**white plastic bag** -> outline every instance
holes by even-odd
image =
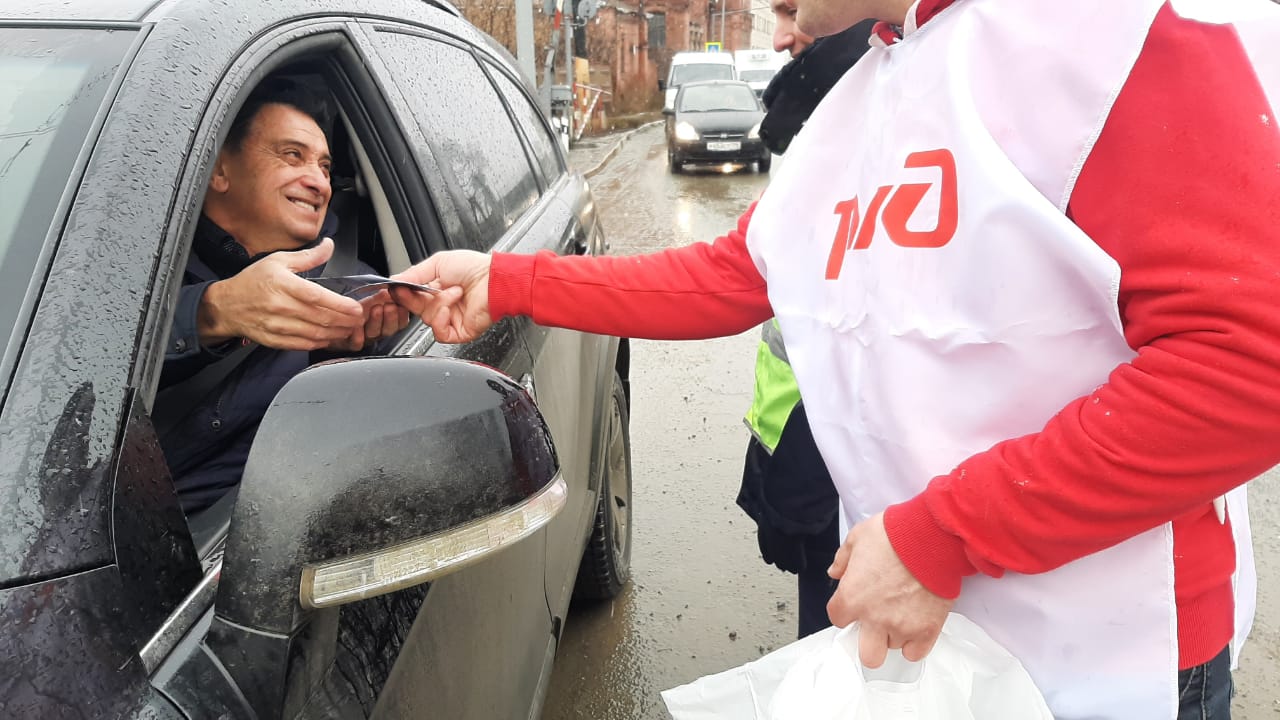
[[[949,616],[936,646],[924,662],[910,663],[897,651],[891,651],[885,665],[875,671],[862,667],[858,659],[857,624],[844,629],[832,628],[791,644],[748,664],[663,692],[663,698],[674,720],[1053,720],[1043,699],[1021,664],[968,619],[954,613]]]

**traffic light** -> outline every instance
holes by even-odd
[[[576,14],[577,20],[584,21],[592,19],[597,13],[599,8],[600,0],[578,0]]]

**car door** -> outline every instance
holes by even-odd
[[[22,310],[26,346],[3,361],[12,378],[0,420],[4,462],[0,482],[15,504],[5,548],[0,607],[13,621],[3,641],[6,677],[36,680],[3,708],[5,717],[177,716],[176,705],[188,719],[254,717],[248,679],[255,667],[288,668],[294,660],[243,649],[234,662],[207,641],[221,575],[218,542],[227,527],[212,527],[198,550],[179,508],[148,411],[164,356],[169,317],[214,157],[239,104],[262,75],[308,63],[308,71],[331,83],[382,191],[374,210],[395,229],[396,257],[416,260],[443,246],[444,228],[456,227],[458,212],[428,193],[428,156],[416,156],[380,89],[394,84],[372,76],[369,59],[347,35],[350,24],[334,16],[289,17],[285,2],[252,11],[224,4],[196,8],[201,15],[182,17],[181,6],[155,24],[106,23],[88,28],[116,48],[81,64],[96,85],[68,105],[88,140],[54,135],[74,162],[65,193],[49,195],[59,205]],[[292,718],[383,717],[528,718],[535,708],[555,644],[544,588],[545,533],[538,533],[486,561],[432,583],[316,613],[302,640],[316,663],[288,679],[319,692],[285,699]],[[399,352],[457,356],[493,365],[518,378],[532,375],[531,360],[515,320],[466,347],[440,346],[420,324],[404,334]],[[95,42],[69,34],[65,47],[91,50]],[[127,75],[118,84],[113,70],[128,65]]]
[[[589,235],[562,196],[574,189],[557,149],[530,143],[512,110],[511,95],[498,89],[515,82],[507,69],[486,50],[453,37],[385,24],[369,24],[366,33],[387,67],[424,138],[426,163],[440,162],[439,173],[445,184],[436,192],[450,197],[461,218],[448,238],[452,248],[527,253],[548,250],[561,254],[586,251]],[[567,504],[546,531],[547,601],[560,626],[597,498],[592,475],[593,453],[597,452],[595,422],[602,396],[601,370],[612,370],[608,340],[575,332],[543,328],[523,318],[506,320],[517,324],[534,360],[531,375],[520,379],[533,394],[554,438],[561,469],[570,489]],[[522,106],[515,106],[527,117],[534,110],[521,90]],[[550,661],[538,682],[542,689],[549,680]]]
[[[166,317],[173,312],[172,299],[197,221],[212,161],[240,102],[267,73],[286,72],[299,77],[314,76],[316,84],[333,89],[333,101],[358,130],[363,149],[374,157],[380,186],[392,190],[384,200],[405,247],[426,248],[433,226],[429,214],[413,215],[413,188],[420,184],[415,173],[406,182],[387,159],[404,145],[393,123],[377,124],[378,99],[360,58],[346,34],[347,22],[341,17],[293,19],[258,16],[259,27],[245,21],[236,26],[247,38],[228,37],[222,45],[227,54],[215,64],[226,72],[208,72],[207,85],[190,87],[186,92],[203,100],[182,107],[204,107],[185,157],[160,184],[176,189],[163,257],[151,296],[154,337],[139,349],[139,366],[157,372],[164,355]],[[205,574],[140,648],[140,663],[151,675],[152,683],[192,718],[243,718],[261,715],[261,697],[255,694],[256,676],[271,666],[267,652],[247,653],[248,659],[231,662],[235,654],[211,644],[210,630],[215,624],[215,601],[222,574],[222,551],[235,498],[228,494],[225,501],[186,521]],[[290,679],[305,693],[284,703],[287,716],[307,718],[360,718],[372,716],[419,617],[425,616],[430,586],[422,585],[317,613],[312,625],[324,631],[308,652],[321,660],[315,677]],[[173,35],[176,24],[169,24],[153,38],[157,46],[181,53],[182,44]],[[144,74],[129,80],[143,88],[153,79]],[[145,121],[135,123],[144,134],[158,132]],[[464,614],[450,620],[465,625],[476,620]],[[430,342],[414,342],[414,352],[425,352]],[[421,333],[421,327],[406,333],[406,343]],[[216,12],[203,20],[216,25],[220,19]]]
[[[534,324],[526,336],[534,361],[536,385],[542,389],[544,410],[563,424],[553,428],[561,455],[571,452],[573,465],[585,472],[587,491],[579,505],[584,516],[555,528],[549,537],[547,588],[553,610],[565,608],[572,593],[585,532],[596,507],[593,500],[598,493],[603,448],[600,444],[618,349],[618,339]],[[528,153],[546,188],[545,194],[555,198],[556,207],[545,212],[517,251],[535,252],[549,247],[559,254],[603,254],[603,235],[586,182],[577,174],[569,172],[554,137],[525,87],[510,70],[498,62],[486,60],[483,64],[526,143]],[[560,437],[566,438],[562,449]]]
[[[319,659],[307,696],[286,698],[290,715],[304,718],[425,717],[476,718],[527,718],[553,647],[552,624],[542,587],[545,538],[539,532],[486,561],[430,583],[317,612],[310,631],[318,635],[309,652]],[[210,155],[200,149],[215,146],[237,103],[263,75],[275,71],[315,78],[332,92],[342,118],[330,141],[346,132],[357,159],[364,186],[371,188],[367,221],[377,225],[381,256],[358,258],[393,271],[443,246],[444,229],[457,222],[451,207],[435,205],[424,179],[426,165],[413,162],[412,138],[406,137],[382,90],[392,83],[375,75],[370,60],[348,34],[360,32],[344,19],[310,19],[275,24],[235,56],[207,111],[187,165],[174,216],[176,241],[189,243],[194,220],[199,214],[199,186],[208,179]],[[203,558],[206,575],[143,655],[155,683],[192,717],[247,717],[256,664],[263,664],[265,653],[248,651],[235,669],[223,661],[228,647],[211,648],[207,641],[220,565],[217,539],[228,531],[214,527]],[[497,325],[483,340],[462,347],[436,344],[427,328],[417,322],[402,335],[398,354],[455,356],[494,366],[517,378],[530,374],[530,359],[515,322]]]
[[[520,142],[466,42],[422,28],[382,22],[363,24],[362,35],[371,56],[369,62],[409,142],[437,212],[448,247],[483,250],[509,246],[526,234],[538,211],[550,204],[523,154]],[[543,586],[548,537],[579,515],[584,486],[567,461],[577,451],[570,446],[566,457],[555,411],[542,406],[569,489],[568,503],[551,525],[494,562],[521,563],[504,578],[488,572],[484,592],[520,598],[519,612],[528,612],[531,621],[515,627],[497,621],[471,629],[440,627],[432,631],[431,643],[453,647],[448,657],[440,656],[435,662],[483,662],[488,671],[468,677],[450,676],[448,684],[434,687],[432,708],[449,707],[441,716],[464,718],[526,718],[535,713],[548,683],[555,647],[555,630]],[[543,400],[524,340],[532,324],[525,318],[508,318],[496,324],[481,339],[463,346],[435,345],[432,354],[456,354],[499,367]],[[482,602],[466,585],[468,570],[434,584],[431,594],[440,602],[447,584],[459,586],[452,602],[459,605]],[[412,717],[423,707],[404,694],[382,699],[396,713]],[[523,368],[509,361],[496,362],[489,349],[497,345],[524,356]],[[534,589],[543,624],[535,631],[532,606]],[[507,606],[493,608],[494,618],[511,616],[515,610]],[[440,28],[466,32],[459,21],[454,29],[445,19]]]
[[[0,337],[7,341],[0,362],[0,520],[0,678],[0,717],[83,718],[107,716],[182,717],[162,694],[154,691],[136,657],[137,644],[162,621],[200,575],[193,552],[181,542],[182,520],[171,491],[154,475],[154,452],[137,421],[146,417],[130,379],[143,305],[138,288],[147,286],[164,212],[161,187],[150,193],[136,183],[107,184],[102,178],[125,159],[116,143],[128,129],[103,124],[106,109],[124,95],[120,80],[145,54],[146,29],[128,21],[93,23],[0,20],[0,225]],[[122,235],[109,226],[111,215],[121,210],[134,219],[136,234]],[[151,565],[139,564],[127,549],[150,542]],[[175,166],[177,153],[159,151],[152,160],[162,168]]]

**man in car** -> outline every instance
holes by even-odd
[[[861,662],[879,668],[891,648],[916,661],[930,652],[953,604],[1023,662],[1058,719],[1199,720],[1230,717],[1232,656],[1252,620],[1250,538],[1240,486],[1280,462],[1280,318],[1275,314],[1280,137],[1263,83],[1273,82],[1276,8],[1225,1],[1210,5],[1149,0],[986,4],[961,0],[797,0],[799,27],[820,36],[877,16],[873,50],[831,90],[791,149],[785,183],[771,183],[747,225],[716,241],[631,258],[437,254],[402,277],[446,286],[436,299],[400,294],[445,343],[469,339],[498,318],[525,313],[541,324],[636,337],[687,339],[736,333],[778,316],[815,436],[852,526],[830,572],[841,584],[827,609],[836,625],[858,622]]]
[[[331,159],[326,131],[333,115],[322,98],[299,83],[285,79],[267,79],[252,92],[232,124],[213,169],[174,316],[153,416],[184,511],[191,513],[209,506],[239,482],[257,426],[273,397],[288,380],[313,362],[312,351],[354,352],[407,326],[408,316],[383,294],[362,303],[326,290],[305,278],[319,276],[334,250],[333,241],[325,236],[327,211],[332,193],[330,178]]]

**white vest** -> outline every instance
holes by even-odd
[[[893,45],[872,49],[831,91],[794,142],[753,215],[746,242],[768,286],[815,438],[840,492],[843,515],[854,523],[917,494],[934,477],[1001,441],[1036,432],[1063,406],[1105,382],[1111,370],[1135,356],[1124,340],[1117,306],[1120,266],[1064,215],[1076,177],[1137,57],[1162,0],[961,0]],[[956,607],[1023,661],[1059,720],[1170,720],[1176,716],[1177,647],[1171,528],[1168,524],[1046,574],[967,578]],[[1237,628],[1242,638],[1252,616],[1252,559],[1243,491],[1235,492],[1229,502],[1238,549]],[[1193,0],[1176,6],[1203,6],[1223,19],[1223,6],[1275,15],[1267,0]]]

